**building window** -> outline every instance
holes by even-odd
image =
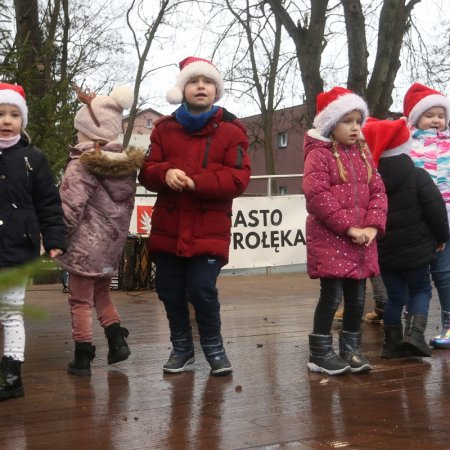
[[[151,129],[153,125],[152,120],[153,119],[147,119],[146,123],[146,127],[150,129]]]
[[[283,133],[278,133],[277,140],[278,138],[278,148],[286,148],[288,144],[288,133],[286,132],[281,132]]]
[[[288,194],[288,190],[287,186],[280,186],[279,185],[278,190],[279,195],[286,195]]]

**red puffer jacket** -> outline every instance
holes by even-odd
[[[380,234],[384,232],[386,220],[387,202],[383,183],[375,168],[373,168],[373,175],[369,183],[367,168],[356,145],[345,147],[338,144],[338,151],[349,181],[342,181],[339,176],[338,166],[332,152],[332,145],[329,139],[319,136],[313,129],[305,135],[304,148],[305,159],[303,189],[306,199],[308,215],[306,223],[307,247],[307,269],[311,278],[343,278],[364,279],[379,273],[377,247],[375,239],[369,246],[354,244],[346,233],[350,227],[364,228],[369,226],[377,228]]]
[[[151,136],[150,152],[139,175],[139,182],[148,189],[158,193],[152,216],[152,225],[148,245],[151,257],[160,252],[166,252],[185,257],[208,255],[219,257],[228,262],[231,228],[232,200],[242,194],[248,186],[250,175],[250,164],[247,152],[248,140],[243,124],[223,108],[219,109],[204,128],[191,134],[172,116],[165,116],[157,122]],[[165,182],[166,171],[172,168],[181,169],[194,180],[196,188],[193,192],[188,191],[176,192],[168,187]]]

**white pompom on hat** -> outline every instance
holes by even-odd
[[[412,143],[411,132],[404,117],[396,120],[380,120],[369,117],[361,131],[372,155],[375,165],[378,166],[380,158],[384,158],[402,154],[408,154],[412,147]]]
[[[343,116],[355,110],[361,111],[362,121],[363,124],[368,116],[368,108],[366,102],[359,96],[352,91],[342,87],[334,87],[330,91],[317,94],[316,105],[317,114],[313,121],[313,125],[322,136],[328,137]]]
[[[28,108],[26,102],[26,98],[24,90],[21,86],[7,83],[0,83],[0,104],[8,104],[16,106],[19,110],[21,114],[22,120],[22,128],[26,128],[28,121]]]
[[[404,114],[408,119],[409,124],[412,126],[416,126],[422,114],[426,112],[428,109],[439,106],[444,108],[446,116],[446,123],[448,124],[450,117],[450,100],[440,92],[419,83],[413,83],[405,95],[403,103]]]
[[[216,86],[216,101],[220,99],[224,94],[224,83],[222,77],[217,69],[211,61],[201,58],[190,56],[181,61],[179,64],[180,71],[176,79],[175,86],[169,89],[166,94],[167,101],[171,104],[179,104],[183,102],[185,84],[191,79],[198,76],[204,76],[213,80]]]
[[[118,86],[114,88],[109,96],[98,96],[93,94],[81,92],[78,88],[78,97],[84,104],[77,113],[75,117],[74,124],[76,129],[88,138],[94,141],[112,141],[117,140],[118,136],[122,131],[122,118],[123,110],[131,107],[134,97],[133,91],[128,86]]]

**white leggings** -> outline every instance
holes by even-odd
[[[24,304],[25,292],[25,286],[17,286],[0,292],[0,322],[3,327],[4,335],[4,356],[11,356],[14,360],[24,361],[25,341],[25,332],[22,308]]]

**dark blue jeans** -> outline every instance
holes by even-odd
[[[388,300],[384,309],[383,319],[385,325],[397,326],[401,324],[402,311],[404,306],[410,314],[428,316],[429,304],[432,294],[429,265],[426,265],[413,270],[395,271],[382,270],[382,276],[388,295]]]
[[[191,326],[189,317],[188,300],[194,307],[196,320],[200,337],[214,337],[220,335],[221,328],[220,307],[216,282],[223,264],[223,260],[210,256],[202,256],[186,258],[167,253],[159,253],[155,259],[156,271],[155,279],[156,289],[159,298],[164,304],[172,336],[178,336],[190,330]]]
[[[450,243],[447,243],[443,252],[437,252],[435,259],[431,263],[430,268],[433,281],[437,290],[441,309],[445,311],[450,311]]]
[[[343,297],[344,299],[343,330],[351,332],[359,332],[360,330],[362,316],[364,309],[366,280],[321,278],[320,293],[319,301],[316,307],[314,318],[313,334],[329,335],[331,331],[334,315]]]

